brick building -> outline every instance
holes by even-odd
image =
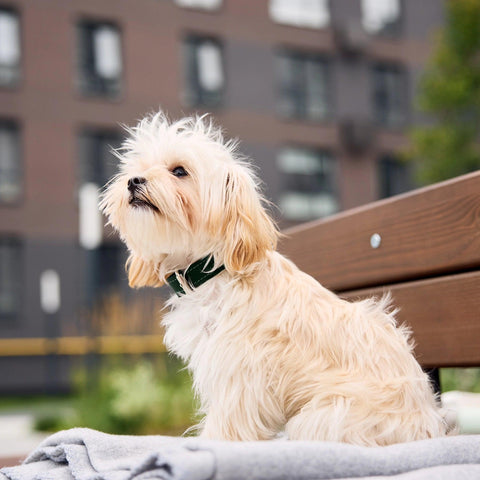
[[[103,227],[95,208],[96,191],[115,170],[115,161],[108,148],[118,145],[123,135],[120,123],[130,124],[161,105],[173,118],[196,111],[211,112],[228,136],[241,138],[241,151],[253,159],[265,184],[267,196],[280,207],[278,214],[282,225],[311,220],[406,190],[413,185],[409,168],[396,160],[396,152],[406,145],[405,127],[422,120],[412,107],[416,84],[431,50],[434,31],[443,23],[443,0],[177,0],[0,0],[0,339],[51,338],[77,331],[79,311],[112,289],[124,289],[124,249]],[[31,356],[21,349],[13,356],[0,353],[1,391],[34,390],[44,388],[49,355]],[[62,361],[56,372],[58,387],[67,384],[69,361]]]

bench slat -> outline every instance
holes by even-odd
[[[392,293],[394,306],[400,308],[397,318],[411,327],[416,345],[416,355],[423,367],[444,367],[476,366],[480,365],[480,271],[461,274],[399,284],[386,288],[367,289],[343,293],[342,298],[355,299],[372,296],[381,297],[387,290]]]
[[[442,183],[345,212],[325,220],[305,224],[286,231],[287,237],[281,241],[280,251],[289,257],[303,270],[313,276],[325,286],[336,291],[342,291],[369,286],[380,285],[443,274],[459,272],[480,267],[480,171]],[[370,246],[370,237],[377,232],[382,238],[380,247],[375,249]]]

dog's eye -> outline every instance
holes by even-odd
[[[181,166],[176,166],[171,172],[174,176],[179,177],[183,177],[188,175],[187,171]]]

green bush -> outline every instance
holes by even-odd
[[[480,368],[442,368],[440,371],[440,378],[442,391],[447,392],[445,391],[457,390],[469,392],[480,393]]]
[[[109,360],[101,362],[98,368],[83,368],[76,373],[74,382],[76,393],[71,413],[52,418],[51,412],[48,417],[38,418],[36,424],[38,429],[56,430],[75,427],[87,427],[111,433],[122,434],[162,434],[179,435],[194,423],[195,403],[193,397],[190,377],[185,370],[178,371],[178,364],[174,364],[164,356],[155,362],[143,358],[128,362],[124,359]]]

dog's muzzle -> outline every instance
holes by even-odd
[[[129,201],[129,205],[133,207],[148,208],[158,213],[159,209],[154,205],[145,197],[144,192],[144,187],[146,184],[146,179],[143,177],[133,177],[128,180],[127,187],[130,193]]]
[[[128,180],[128,182],[127,187],[131,194],[133,195],[137,189],[146,184],[146,179],[143,177],[133,177]]]

